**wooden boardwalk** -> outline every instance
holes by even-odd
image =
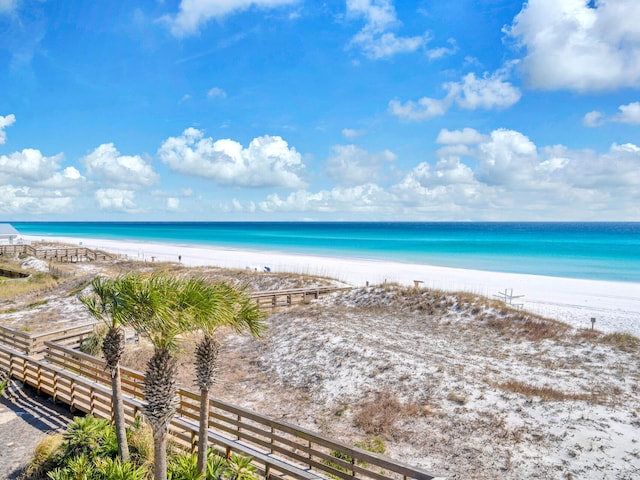
[[[56,248],[36,248],[30,245],[0,245],[0,255],[13,255],[26,254],[41,259],[59,262],[101,261],[114,260],[116,256],[100,251],[94,250],[84,247]]]
[[[307,304],[313,299],[318,299],[320,296],[340,291],[351,290],[352,287],[321,286],[319,287],[311,287],[292,289],[269,291],[265,291],[249,292],[249,296],[256,301],[259,306],[264,309],[274,309],[280,307],[288,307],[298,304]]]
[[[327,479],[338,480],[368,479],[373,480],[430,480],[438,477],[424,470],[332,440],[300,427],[271,419],[240,407],[210,398],[209,437],[210,445],[224,455],[235,453],[251,456],[256,467],[264,479],[313,480]],[[40,393],[52,396],[55,401],[63,402],[72,408],[104,418],[111,418],[111,401],[110,376],[102,360],[72,349],[92,331],[93,325],[84,325],[71,333],[71,329],[39,335],[37,341],[24,339],[29,335],[16,332],[15,338],[11,338],[11,330],[4,327],[0,339],[0,368],[10,373],[12,377],[36,388]],[[185,448],[193,450],[197,442],[200,396],[192,391],[180,388],[178,413],[169,427],[174,440]],[[142,373],[124,368],[122,374],[126,421],[132,422],[142,406]],[[58,334],[66,346],[58,343]]]

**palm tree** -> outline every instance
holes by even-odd
[[[167,460],[166,449],[169,424],[176,413],[177,405],[176,385],[177,367],[176,353],[178,348],[178,337],[190,329],[190,316],[204,296],[196,289],[192,288],[193,282],[172,277],[162,274],[156,274],[148,278],[132,275],[133,281],[127,282],[124,295],[127,306],[127,322],[140,333],[148,338],[154,347],[154,354],[148,362],[143,386],[144,400],[142,411],[149,422],[153,433],[154,443],[154,480],[167,480]]]
[[[198,470],[202,475],[206,475],[207,461],[208,439],[209,401],[210,388],[214,384],[219,352],[219,344],[215,336],[219,327],[230,327],[238,333],[248,332],[255,336],[259,336],[266,326],[262,321],[264,314],[253,300],[246,294],[244,289],[238,289],[224,282],[208,285],[201,279],[191,282],[191,288],[200,292],[201,298],[191,316],[194,328],[201,332],[201,336],[196,346],[195,357],[196,382],[200,390],[200,408],[198,446]]]
[[[125,306],[120,289],[127,279],[123,277],[116,279],[110,279],[103,277],[96,277],[92,282],[93,293],[79,298],[92,316],[106,325],[107,331],[103,340],[102,347],[106,365],[111,375],[113,406],[113,415],[119,456],[123,462],[129,460],[129,450],[126,435],[126,428],[121,384],[120,359],[125,349],[125,337],[123,327]]]

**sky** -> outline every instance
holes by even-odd
[[[0,0],[0,221],[640,221],[640,2],[636,0],[451,0],[178,0],[104,0],[98,1]]]

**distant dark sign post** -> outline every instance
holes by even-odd
[[[594,326],[596,321],[596,318],[595,317],[591,317],[590,322],[591,320],[592,328],[590,329],[594,330]]]

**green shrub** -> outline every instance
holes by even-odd
[[[96,474],[96,478],[100,478],[106,480],[144,480],[148,473],[146,468],[134,465],[130,462],[123,462],[118,458],[106,457],[108,458],[99,458],[94,461],[94,470]]]
[[[80,351],[89,355],[95,356],[99,356],[102,352],[102,347],[104,338],[107,332],[107,327],[103,324],[96,326],[91,334],[87,338],[83,340],[79,348]]]
[[[253,459],[250,457],[246,457],[233,454],[228,461],[228,467],[226,473],[227,478],[231,480],[258,480],[257,470],[255,466],[251,465]]]
[[[67,430],[63,435],[64,441],[63,449],[65,457],[75,457],[85,455],[90,459],[111,454],[113,451],[113,438],[115,434],[113,427],[108,420],[96,418],[90,415],[83,417],[75,417],[73,422],[69,424]]]

